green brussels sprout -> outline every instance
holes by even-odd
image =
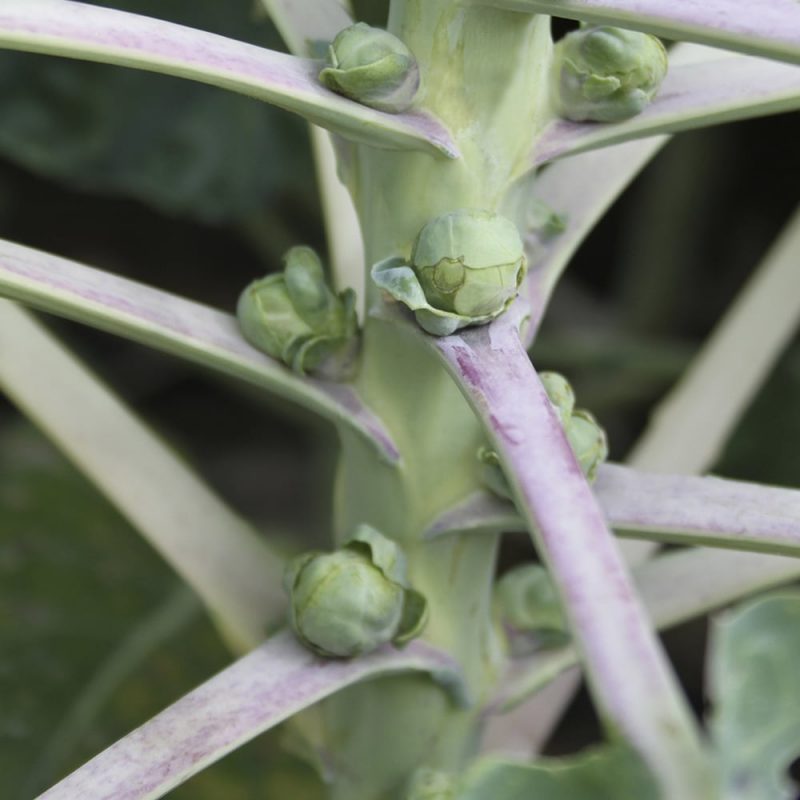
[[[397,544],[368,526],[362,524],[341,549],[331,553],[313,552],[301,555],[290,563],[284,577],[284,586],[290,598],[291,623],[301,641],[319,654],[328,657],[348,658],[367,653],[388,642],[400,646],[420,634],[427,620],[427,602],[421,594],[410,588],[407,582],[405,557]]]
[[[493,602],[495,613],[506,630],[512,650],[519,655],[523,649],[530,649],[531,644],[537,647],[550,647],[562,645],[568,640],[568,630],[559,599],[551,579],[545,568],[538,564],[525,564],[516,567],[503,575],[495,586]]]
[[[566,434],[575,455],[584,473],[589,481],[594,481],[599,465],[608,458],[608,447],[606,434],[590,412],[581,409],[574,412],[566,426]]]
[[[420,85],[419,67],[412,53],[400,39],[386,31],[360,22],[341,31],[329,46],[328,63],[319,74],[320,81],[330,89],[365,105],[390,113],[399,113],[409,108],[413,103]]]
[[[240,328],[244,336],[253,346],[282,361],[298,373],[313,372],[329,377],[345,377],[351,369],[357,345],[357,321],[354,294],[351,289],[336,295],[327,284],[321,262],[312,248],[300,246],[289,249],[284,258],[284,271],[255,281],[245,288],[239,299],[237,313]]]
[[[616,122],[640,114],[654,98],[668,70],[668,53],[659,39],[651,35],[609,26],[583,27],[567,35],[557,45],[555,55],[556,92],[560,115],[574,121]]]
[[[483,210],[462,209],[435,218],[427,223],[418,234],[413,246],[410,263],[401,258],[393,257],[377,263],[372,270],[373,281],[390,295],[414,311],[418,323],[429,333],[439,336],[448,335],[465,326],[487,323],[501,314],[516,296],[525,273],[526,262],[522,240],[514,223],[499,214]]]

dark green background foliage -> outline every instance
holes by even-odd
[[[54,781],[224,667],[230,658],[192,595],[130,527],[42,437],[26,425],[11,424],[0,432],[0,657],[0,794],[7,800],[29,800]],[[280,753],[274,734],[262,737],[171,795],[176,798],[246,798],[260,796],[288,796],[284,781],[300,779],[310,798],[316,788],[307,772],[291,758]]]
[[[0,236],[55,252],[230,310],[242,286],[260,272],[276,269],[284,248],[302,242],[325,250],[304,125],[292,116],[217,89],[119,68],[0,51]],[[222,667],[229,658],[207,621],[178,588],[177,579],[114,511],[0,398],[0,795],[5,800],[28,800],[42,785],[82,761]],[[646,420],[647,411],[675,379],[789,216],[797,199],[799,117],[792,115],[682,135],[649,167],[581,250],[558,292],[534,355],[537,366],[563,371],[575,384],[581,404],[593,410],[609,430],[613,457],[621,458]],[[335,443],[328,429],[250,389],[218,381],[190,366],[113,337],[48,318],[48,324],[181,450],[224,497],[261,528],[290,534],[292,546],[325,541]],[[795,342],[787,351],[717,467],[722,474],[795,486],[800,485],[800,349]],[[278,754],[274,737],[264,737],[175,792],[174,798],[315,798],[316,791],[295,762]],[[276,47],[275,31],[249,0],[127,0],[113,5]],[[668,638],[690,688],[699,699],[703,627],[693,625]],[[584,705],[570,716],[551,746],[551,752],[566,752],[593,737]],[[359,2],[374,23],[385,15],[385,3]],[[117,653],[116,678],[109,680],[109,660]]]
[[[19,53],[1,53],[0,62],[0,150],[15,161],[39,173],[84,189],[117,193],[141,199],[165,211],[189,215],[210,222],[230,219],[248,213],[283,192],[293,179],[306,186],[313,176],[304,155],[305,129],[301,120],[250,99],[201,85],[132,70]],[[99,4],[159,17],[273,48],[282,46],[273,27],[250,0],[120,0]]]

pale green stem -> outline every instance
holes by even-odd
[[[358,317],[363,320],[365,292],[365,256],[359,221],[350,195],[337,175],[336,155],[332,136],[322,129],[312,125],[311,138],[326,230],[329,257],[334,284],[339,291],[348,288],[354,289],[358,298]],[[341,147],[350,147],[347,143],[341,142]]]
[[[332,136],[312,124],[310,132],[323,213],[332,274],[337,289],[354,288],[359,299],[359,318],[363,319],[364,305],[364,255],[359,223],[349,194],[339,179]],[[352,23],[351,15],[345,5],[337,0],[261,0],[291,52],[299,56],[316,57],[321,42],[331,41],[339,31]],[[340,147],[349,149],[350,145],[342,141]]]
[[[368,266],[389,254],[407,251],[416,233],[432,216],[464,207],[499,208],[510,185],[528,170],[530,136],[551,118],[545,91],[551,44],[548,19],[521,21],[517,14],[478,10],[464,11],[456,0],[392,2],[389,28],[404,39],[420,62],[423,84],[419,107],[440,117],[452,132],[462,158],[450,162],[418,154],[381,151],[360,147],[344,173],[361,220]],[[474,453],[481,439],[479,424],[453,383],[418,337],[367,314],[364,334],[363,360],[357,382],[359,395],[375,410],[395,439],[401,458],[399,469],[388,469],[355,437],[346,433],[337,484],[337,530],[341,536],[359,522],[368,522],[401,542],[408,552],[411,582],[428,597],[431,613],[425,638],[457,658],[474,699],[485,697],[498,676],[499,663],[490,610],[496,536],[481,543],[457,536],[445,546],[421,541],[427,520],[478,485]],[[337,778],[331,793],[336,800],[380,800],[403,797],[405,782],[420,765],[457,772],[478,747],[479,709],[456,710],[439,689],[420,678],[398,678],[355,688],[325,703],[326,737]],[[381,301],[376,291],[368,292],[368,308]]]

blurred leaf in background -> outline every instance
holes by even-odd
[[[179,584],[173,573],[91,486],[35,430],[21,423],[0,429],[0,795],[6,800],[29,800],[56,779],[88,759],[226,665],[231,660],[193,596]],[[275,735],[261,737],[169,796],[175,798],[243,800],[257,796],[316,798],[317,784],[310,771],[277,749]]]
[[[194,83],[134,70],[21,53],[0,52],[0,155],[38,173],[80,189],[131,196],[164,211],[215,223],[246,216],[276,197],[288,185],[314,187],[304,123],[296,117],[249,98]],[[278,34],[263,14],[259,15],[252,0],[170,0],[115,0],[99,4],[172,21],[276,49],[283,49]]]

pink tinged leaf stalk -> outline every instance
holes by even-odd
[[[677,476],[643,472],[615,465],[606,465],[599,472],[595,489],[605,513],[611,524],[624,530],[654,532],[663,531],[663,540],[675,543],[698,544],[798,556],[800,552],[800,491],[727,480],[713,477]]]
[[[454,664],[448,656],[422,642],[411,642],[403,651],[387,647],[357,660],[324,660],[302,647],[291,632],[283,632],[238,661],[126,736],[40,796],[42,800],[155,800],[223,756],[292,715],[333,693],[366,678],[412,670],[427,672],[443,678],[456,675]]]
[[[610,24],[647,32],[669,39],[691,41],[800,63],[800,11],[796,0],[759,0],[755,2],[740,0],[477,0],[478,4],[523,11],[547,13],[560,17],[600,24]]]
[[[671,67],[655,100],[643,112],[629,120],[617,123],[582,123],[559,119],[551,123],[536,141],[531,159],[536,166],[570,154],[653,135],[710,126],[719,123],[800,109],[800,68],[753,57],[722,55],[719,59],[702,63],[678,64]]]
[[[156,19],[67,0],[4,0],[0,6],[0,47],[64,56],[161,72],[195,80],[246,94],[301,114],[311,121],[362,142],[378,146],[420,149],[453,158],[459,155],[450,134],[438,120],[422,112],[413,111],[402,114],[386,114],[353,102],[325,89],[318,80],[319,62],[288,55],[217,35]]]
[[[296,375],[282,365],[251,347],[242,337],[233,316],[171,294],[72,261],[19,245],[0,240],[0,296],[8,297],[190,359],[261,386],[289,399],[311,407],[334,423],[351,428],[371,442],[387,462],[396,462],[400,456],[386,428],[350,386]]]
[[[607,522],[621,537],[767,553],[800,556],[800,491],[712,477],[685,476],[646,472],[615,464],[600,465],[593,490]],[[433,522],[426,533],[426,538],[432,539],[454,532],[479,533],[521,529],[525,524],[512,504],[487,492],[476,492],[460,504],[449,509]]]
[[[520,342],[516,327],[503,318],[498,323],[436,341],[437,347],[468,400],[485,423],[515,491],[521,509],[559,589],[599,710],[609,726],[619,731],[637,747],[656,775],[667,799],[703,795],[707,771],[697,729],[634,590],[630,576],[593,495],[573,455],[553,408]]]

